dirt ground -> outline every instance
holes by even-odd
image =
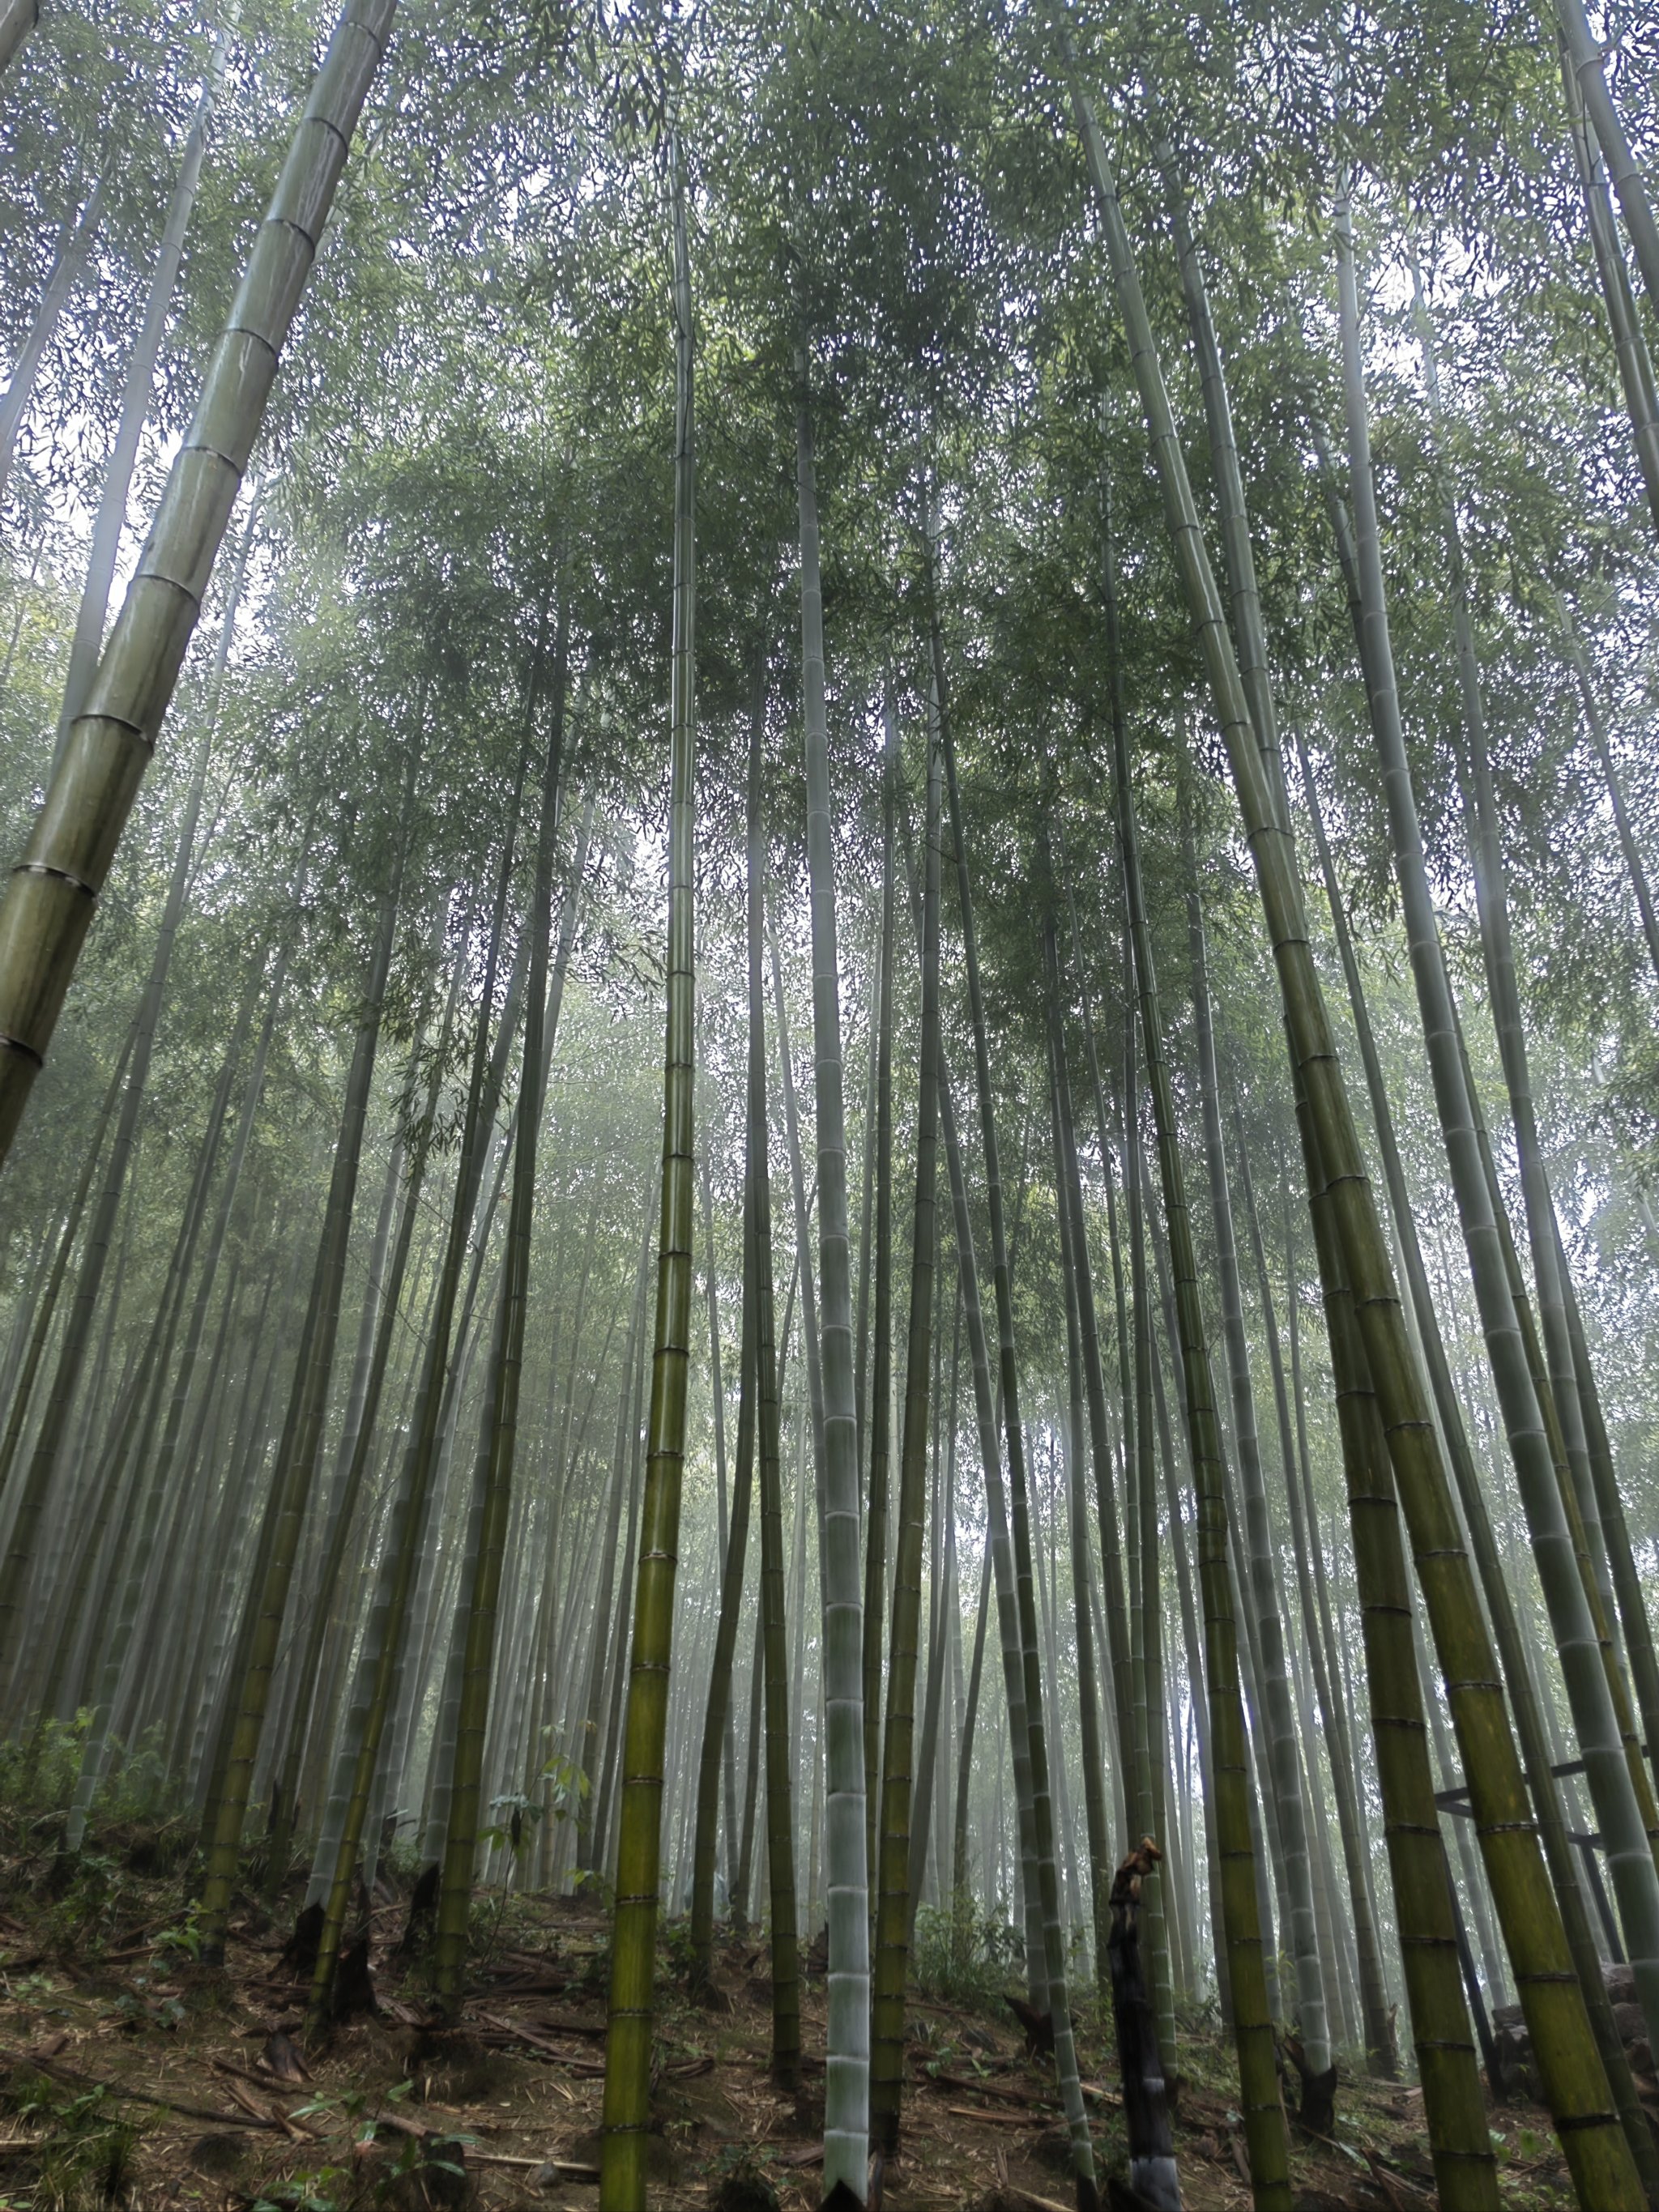
[[[459,2027],[429,2029],[418,1983],[392,1956],[405,1911],[396,1898],[377,1906],[370,1960],[379,2011],[340,2025],[326,2051],[302,2047],[303,1988],[281,1955],[292,1923],[248,1899],[237,1912],[227,1972],[210,1976],[194,1960],[175,1875],[150,1879],[108,1843],[96,1866],[54,1890],[38,1863],[0,1866],[0,2208],[90,2212],[112,2203],[226,2212],[445,2212],[471,2203],[484,2212],[595,2212],[608,1931],[605,1911],[584,1901],[534,1898],[483,1901],[478,1912],[479,1955]],[[760,2212],[769,2187],[786,2212],[818,2205],[825,1990],[810,1973],[803,1984],[805,2086],[787,2096],[769,2082],[767,1954],[757,1941],[722,1942],[716,1971],[729,2010],[693,2005],[676,1974],[684,1948],[669,1929],[663,1945],[652,2212],[714,2205]],[[1073,2193],[1051,2065],[1029,2057],[1006,2008],[917,1996],[913,2002],[902,2155],[884,2177],[891,2212],[965,2207],[981,2212],[1068,2212]],[[1436,2203],[1415,2088],[1343,2079],[1334,2137],[1296,2146],[1297,2212],[1419,2212]],[[1213,2033],[1182,2034],[1176,2057],[1183,2083],[1175,2136],[1185,2203],[1200,2212],[1248,2206],[1246,2172],[1226,2051]],[[1510,2105],[1491,2115],[1506,2207],[1542,2209],[1571,2203],[1565,2170],[1541,2112]],[[1086,2007],[1077,2016],[1101,2174],[1124,2172],[1123,2142],[1109,2039]]]

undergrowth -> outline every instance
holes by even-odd
[[[965,1893],[959,1892],[943,1905],[918,1908],[911,1954],[911,1972],[923,1993],[965,2006],[994,2008],[1024,1972],[1024,1942],[1019,1930],[1012,1925],[1000,1905],[984,1909]]]
[[[40,2131],[35,2159],[38,2176],[33,2198],[36,2212],[99,2212],[124,2202],[130,2191],[139,2129],[131,2117],[115,2112],[100,2087],[74,2094],[24,2067],[14,2075],[4,2090],[4,2107],[21,2123]]]

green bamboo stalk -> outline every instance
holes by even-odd
[[[61,1338],[48,1401],[32,1446],[28,1466],[0,1569],[0,1678],[18,1687],[23,1602],[30,1579],[39,1579],[36,1551],[43,1516],[70,1460],[70,1430],[112,1237],[135,1146],[154,1046],[187,895],[214,734],[212,713],[204,716],[185,803],[179,843],[134,1028],[125,1088],[95,1206],[89,1220],[73,1299]],[[3,1126],[5,1088],[11,1060],[0,1037],[0,1127]]]
[[[605,2090],[600,2212],[644,2212],[665,1749],[690,1350],[694,1182],[695,997],[694,900],[695,754],[695,440],[692,304],[680,148],[671,141],[677,367],[674,581],[671,749],[668,1001],[657,1307],[639,1564],[625,1727]]]
[[[1650,1765],[1659,1771],[1659,1674],[1644,1590],[1633,1553],[1623,1500],[1574,1286],[1565,1262],[1558,1218],[1553,1226],[1569,1333],[1584,1417],[1589,1454],[1625,1638],[1625,1648]]]
[[[1454,1026],[1477,1147],[1522,1346],[1556,1481],[1556,1492],[1568,1542],[1577,1564],[1589,1628],[1596,1644],[1638,1818],[1652,1852],[1659,1855],[1659,1817],[1638,1739],[1626,1678],[1613,1641],[1611,1603],[1605,1607],[1586,1528],[1580,1510],[1530,1297],[1512,1233],[1484,1115],[1455,1006]]]
[[[1008,1712],[1022,1899],[1021,1922],[1026,1940],[1029,2001],[1040,2014],[1048,2010],[1040,1891],[1018,1595],[986,1332],[962,1153],[945,1054],[941,1044],[939,1061],[940,1123],[951,1186],[955,1239],[975,1396],[975,1423],[986,1489],[989,1572],[995,1599],[999,1644]]]
[[[1321,1632],[1311,1565],[1313,1540],[1302,1492],[1278,1320],[1240,1109],[1235,1096],[1234,1126],[1242,1194],[1254,1256],[1272,1377],[1306,1650],[1324,1733],[1352,1917],[1360,2002],[1361,2029],[1369,2063],[1387,2055],[1393,2043],[1380,1944],[1363,1865],[1364,1843],[1358,1823],[1348,1715],[1334,1690]],[[1294,1331],[1298,1296],[1287,1191],[1285,1209],[1287,1301]]]
[[[871,2131],[875,2151],[884,2159],[897,2154],[903,2075],[904,1998],[911,1917],[910,1852],[915,1740],[915,1709],[924,1529],[927,1513],[927,1441],[937,1239],[938,1066],[939,1039],[940,758],[936,728],[929,732],[915,1189],[899,1489],[896,1517],[891,1620],[887,1653],[870,2075]]]
[[[100,662],[85,712],[72,724],[25,854],[0,902],[0,1164],[3,1164],[51,1038],[108,869],[167,708],[218,551],[347,156],[357,118],[386,49],[396,0],[347,0],[297,126],[275,193],[207,374],[195,416],[175,458],[135,575]]]
[[[1456,505],[1445,441],[1444,415],[1431,325],[1413,259],[1413,302],[1435,446],[1463,726],[1463,744],[1458,760],[1485,965],[1513,1126],[1547,1376],[1580,1514],[1587,1533],[1604,1613],[1612,1617],[1613,1601],[1565,1305],[1565,1267],[1559,1264],[1554,1202],[1544,1160],[1510,927],[1507,879],[1496,811],[1483,698]]]
[[[957,1769],[951,1869],[951,1897],[952,1911],[971,1894],[969,1862],[970,1797],[987,1635],[994,1590],[992,1548],[988,1538],[984,1547],[972,1649],[964,1693],[960,1706],[961,1720]]]
[[[1267,783],[1283,819],[1288,814],[1277,722],[1246,498],[1228,387],[1208,294],[1173,155],[1160,120],[1155,149],[1171,216],[1188,319],[1200,372],[1209,447],[1216,477],[1224,556],[1239,666]],[[1371,1957],[1377,1971],[1369,1980],[1368,2047],[1382,2053],[1392,2050],[1392,2039],[1373,1939]],[[1270,1338],[1277,1387],[1282,1385],[1275,1338]],[[1281,1419],[1281,1437],[1288,1451],[1288,1428]],[[1249,1175],[1241,1149],[1241,1170]]]
[[[726,1386],[720,1327],[717,1255],[709,1146],[706,1140],[700,1153],[699,1176],[705,1255],[704,1278],[708,1320],[711,1404],[714,1432],[719,1543],[723,1561],[729,1545],[726,1430]],[[732,1717],[728,1662],[725,1716],[719,1756],[718,1810],[723,1818],[728,1888],[736,1849],[736,1746]],[[752,1433],[750,1483],[752,1491]]]
[[[945,1850],[949,1801],[950,1730],[945,1710],[961,1711],[960,1595],[957,1579],[955,1490],[963,1323],[959,1269],[953,1285],[947,1267],[936,1269],[933,1465],[936,1469],[930,1539],[929,1646],[927,1676],[913,1802],[917,1809],[910,1839],[908,1915],[911,1945],[929,1860],[933,1865],[934,1904],[942,1907],[948,1904],[949,1881]],[[949,1386],[942,1380],[944,1299],[949,1296],[953,1310]]]
[[[1029,1960],[1033,1951],[1042,1962],[1048,2014],[1053,2024],[1056,2070],[1068,2128],[1079,2212],[1091,2212],[1097,2197],[1093,2155],[1079,2085],[1066,1982],[1046,1741],[1025,1463],[1012,1315],[1012,1278],[995,1132],[986,1023],[950,717],[935,623],[934,668],[957,872],[964,968],[967,976],[997,1304],[1001,1407],[1007,1455],[1014,1596],[1030,1775],[1030,1834],[1036,1879],[1026,1859],[1025,1908]]]
[[[1317,1265],[1323,1297],[1348,1501],[1376,1769],[1407,1996],[1438,2191],[1447,2207],[1492,2208],[1498,2202],[1497,2179],[1457,1953],[1455,1911],[1429,1757],[1424,1696],[1413,1646],[1412,1590],[1401,1529],[1401,1510],[1388,1472],[1387,1438],[1337,1239],[1332,1197],[1305,1098],[1297,1097],[1297,1116],[1307,1172]],[[1380,2072],[1393,2061],[1392,2041],[1369,2061]]]
[[[1196,1741],[1201,1799],[1207,1805],[1213,1802],[1207,1699],[1203,1672],[1203,1648],[1191,1583],[1180,1493],[1162,1362],[1172,1341],[1167,1318],[1170,1303],[1164,1296],[1160,1266],[1160,1299],[1165,1312],[1164,1351],[1155,1350],[1152,1364],[1153,1389],[1171,1554],[1174,1561],[1194,1735]],[[1215,1934],[1223,1925],[1219,1856],[1212,1821],[1206,1821],[1206,1867],[1218,2013],[1224,2033],[1231,2033],[1231,1986],[1227,1974],[1226,1946]],[[1188,1851],[1194,1965],[1197,1962],[1195,1872],[1191,1871]],[[1183,1827],[1190,1836],[1192,1808],[1190,1796],[1183,1796]],[[1138,1158],[1130,1169],[1145,1178],[1144,1161]]]
[[[122,1577],[111,1632],[104,1643],[98,1691],[65,1828],[64,1848],[71,1853],[80,1850],[92,1802],[106,1770],[114,1708],[142,1599],[145,1593],[164,1509],[174,1503],[171,1476],[183,1408],[170,1422],[144,1482],[149,1439],[160,1407],[178,1326],[184,1310],[183,1287],[203,1222],[232,1085],[252,1016],[255,982],[251,979],[239,1010],[180,1228],[175,1254],[149,1353],[155,1383],[144,1429],[137,1442],[131,1489],[135,1504],[143,1488],[143,1502],[136,1547],[118,1540],[113,1558]],[[58,1601],[66,1632],[60,1639],[59,1652],[64,1659],[90,1585],[95,1540],[88,1541],[77,1583]],[[185,1358],[186,1368],[193,1362],[205,1316],[204,1301],[197,1298]],[[47,1680],[42,1706],[49,1711],[55,1703],[56,1681]]]
[[[410,1154],[393,1146],[387,1188],[403,1187],[402,1211],[388,1265],[381,1236],[375,1245],[385,1271],[380,1282],[365,1287],[365,1318],[370,1325],[370,1340],[360,1348],[365,1371],[353,1381],[356,1417],[342,1438],[343,1461],[331,1504],[331,1522],[315,1582],[312,1611],[300,1660],[300,1682],[318,1682],[316,1709],[321,1734],[331,1713],[335,1692],[319,1676],[336,1672],[337,1664],[324,1670],[324,1644],[338,1624],[341,1588],[353,1522],[368,1472],[425,1180],[439,1101],[470,945],[470,931],[464,931],[453,964]],[[331,1790],[307,1887],[307,1906],[322,1901],[337,1849],[339,1830],[329,1832],[328,1811],[344,1808],[342,1793]],[[290,1815],[297,1792],[303,1723],[311,1701],[302,1698],[290,1727],[280,1802]],[[439,909],[441,929],[447,902]],[[389,1233],[389,1216],[380,1227]]]

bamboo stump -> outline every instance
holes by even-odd
[[[1181,2212],[1182,2198],[1174,2152],[1167,2081],[1158,2040],[1156,2014],[1143,1971],[1138,1927],[1141,1884],[1163,1856],[1152,1838],[1144,1837],[1139,1847],[1121,1862],[1111,1888],[1108,1960],[1122,2082],[1124,2118],[1129,2155],[1130,2184],[1109,2184],[1109,2200],[1115,2212]]]

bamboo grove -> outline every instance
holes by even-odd
[[[1170,2114],[1197,2038],[1224,2039],[1253,2203],[1290,2212],[1296,2146],[1334,2136],[1348,2082],[1411,2080],[1441,2206],[1498,2207],[1492,2100],[1535,2099],[1583,2212],[1659,2208],[1659,76],[1652,21],[1622,6],[1055,9],[784,1],[463,8],[0,4],[0,1666],[4,1820],[27,1822],[61,1888],[125,1822],[159,1823],[195,1970],[210,1985],[254,1918],[283,1932],[314,2048],[397,1975],[438,2027],[461,2021],[489,1916],[574,1893],[609,1915],[601,2212],[644,2212],[665,1975],[718,2008],[736,1933],[764,1948],[775,2081],[819,2084],[823,2200],[872,2206],[903,2181],[917,1992],[992,1990],[1051,2067],[1077,2204],[1181,2205]],[[1074,2022],[1116,2039],[1127,2164],[1107,2145]]]

